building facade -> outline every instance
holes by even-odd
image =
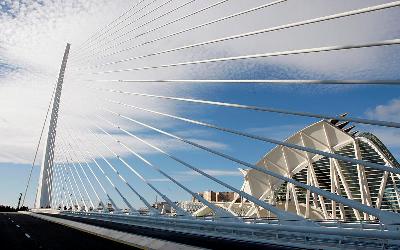
[[[204,198],[206,200],[210,202],[232,202],[235,198],[236,197],[234,192],[221,192],[209,191],[206,191],[202,192],[198,192],[197,194]],[[192,202],[198,202],[198,200],[197,199],[193,197],[192,200]],[[240,202],[240,198],[238,198],[237,197],[236,202]]]

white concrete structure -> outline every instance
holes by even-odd
[[[51,175],[52,177],[54,154],[54,149],[58,116],[58,113],[65,70],[68,58],[70,48],[70,44],[67,44],[61,66],[58,79],[57,84],[54,95],[51,116],[48,133],[47,140],[44,146],[44,152],[42,161],[39,181],[35,203],[35,208],[39,209],[42,208],[49,208],[51,205],[51,200],[52,180]]]
[[[334,159],[282,146],[276,146],[259,161],[257,165],[305,183],[362,203],[383,210],[395,212],[400,212],[399,182],[399,176],[396,174]],[[255,170],[243,170],[244,178],[242,190],[258,198],[269,202],[286,211],[293,212],[306,218],[319,219],[339,219],[346,220],[375,219],[374,217],[351,208],[322,196],[313,194],[311,192]],[[327,152],[334,153],[361,160],[398,168],[399,164],[382,143],[374,135],[367,133],[349,133],[353,127],[344,128],[349,122],[342,122],[322,120],[305,128],[288,138],[285,142],[303,146]],[[246,209],[246,216],[259,217],[268,217],[273,215],[267,211],[256,206],[252,205],[250,209]]]

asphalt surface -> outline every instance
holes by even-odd
[[[115,249],[137,249],[132,247],[109,240],[77,230],[53,223],[49,222],[27,215],[15,213],[0,213],[0,249],[61,249],[59,250],[68,249],[106,249],[110,250]]]
[[[286,250],[301,249],[299,248],[287,247],[270,244],[257,243],[248,241],[227,239],[218,237],[203,236],[186,233],[179,233],[171,231],[155,229],[119,223],[112,222],[93,219],[81,218],[63,215],[51,215],[51,216],[75,221],[93,225],[139,235],[165,240],[188,245],[211,249],[227,249],[231,250],[256,249],[273,249]]]

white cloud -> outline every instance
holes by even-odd
[[[151,178],[146,180],[149,180],[147,181],[154,182],[171,182],[171,180],[167,178]]]
[[[274,126],[264,127],[250,128],[246,129],[246,132],[262,136],[276,139],[283,140],[289,137],[301,129],[304,128],[304,124],[290,124],[288,125]]]
[[[67,42],[79,42],[96,28],[111,20],[128,5],[122,1],[114,2],[106,1],[81,1],[77,0],[65,1],[54,0],[32,1],[1,1],[0,4],[3,9],[0,13],[0,55],[2,63],[10,65],[6,73],[0,80],[0,149],[0,162],[28,163],[32,161],[35,148],[52,90],[58,71],[64,49]],[[5,67],[0,66],[0,72]]]
[[[201,170],[208,174],[215,177],[218,176],[243,176],[243,174],[237,169],[230,170],[222,169],[203,169]],[[184,172],[179,172],[183,175],[190,175],[199,176],[200,174],[194,171],[182,171]]]
[[[101,93],[85,88],[88,83],[81,80],[88,78],[121,79],[182,78],[199,75],[210,78],[221,76],[221,72],[230,74],[229,69],[213,65],[203,68],[177,67],[172,70],[125,72],[97,76],[90,74],[73,74],[72,69],[80,67],[77,58],[89,58],[90,50],[77,51],[77,47],[92,34],[125,11],[132,5],[131,1],[115,0],[48,0],[40,1],[32,0],[18,1],[7,0],[0,1],[3,11],[0,11],[0,73],[0,162],[29,163],[32,158],[54,82],[58,74],[59,65],[67,42],[72,42],[71,55],[65,78],[61,109],[60,122],[68,120],[73,132],[77,127],[88,126],[79,114],[90,115],[99,112],[99,107],[104,106],[122,113],[133,113],[137,119],[154,119],[160,127],[171,125],[166,120],[105,103],[103,99],[107,97],[172,114],[177,111],[175,105],[159,101],[107,93]],[[108,70],[139,67],[221,56],[238,55],[337,44],[355,43],[373,40],[387,39],[387,34],[394,31],[395,24],[399,16],[392,10],[390,15],[371,15],[349,19],[345,22],[334,22],[328,25],[323,24],[250,38],[213,46],[134,61],[103,68]],[[93,57],[87,66],[140,55],[189,44],[236,34],[243,32],[287,23],[387,2],[375,0],[361,1],[315,1],[311,4],[307,1],[293,1],[217,24],[206,29],[202,29],[123,53],[113,57],[101,58]],[[299,68],[301,73],[305,70],[326,76],[327,72],[332,72],[331,77],[341,76],[356,64],[360,68],[365,69],[386,59],[383,54],[369,49],[369,53],[343,54],[333,61],[331,57],[289,57],[267,61],[275,64]],[[266,3],[262,0],[246,1],[234,1],[222,5],[207,12],[143,36],[121,46],[108,50],[111,52],[165,35],[224,16]],[[114,41],[110,40],[133,28],[145,23],[155,17],[155,13],[142,18],[141,16],[157,7],[162,2],[156,1],[142,11],[132,16],[129,20],[141,18],[111,36],[104,35],[104,40],[91,47],[95,49],[102,49],[134,36],[139,33],[162,24],[211,4],[214,1],[198,1]],[[178,89],[155,84],[117,84],[111,85],[100,84],[96,85],[147,93],[162,94],[169,93],[190,95],[192,87]],[[204,139],[200,142],[212,148],[221,150],[228,149],[227,145]],[[349,76],[373,77],[380,73],[380,69],[361,71]],[[175,8],[182,3],[173,1],[159,10],[159,14]],[[11,65],[5,71],[2,64]],[[122,125],[129,124],[121,120]],[[103,124],[107,129],[111,127]]]
[[[389,103],[376,106],[376,107],[366,112],[367,116],[373,119],[384,120],[389,121],[400,122],[400,98],[396,99],[392,99]]]
[[[243,174],[237,169],[228,170],[226,169],[202,169],[202,171],[214,177],[243,177]],[[199,173],[191,170],[186,170],[188,171],[178,171],[170,174],[171,177],[180,182],[189,182],[193,181],[196,177],[201,176],[203,176]],[[148,178],[147,180],[151,182],[170,182],[172,181],[167,178]]]
[[[216,168],[218,169],[202,169],[202,171],[214,177],[243,177],[243,174],[237,169],[227,170],[229,169],[220,169]],[[180,182],[188,182],[193,181],[195,177],[202,176],[200,173],[190,170],[186,170],[188,171],[180,171],[172,173],[171,176],[176,180]],[[169,182],[171,181],[167,178],[150,178],[149,181],[156,182]]]
[[[129,96],[111,96],[107,93],[94,92],[84,88],[87,83],[80,81],[72,81],[67,72],[72,65],[74,49],[91,34],[108,23],[127,9],[133,3],[124,1],[71,0],[73,1],[47,0],[43,1],[26,1],[22,2],[8,1],[1,2],[3,6],[7,6],[8,12],[0,12],[0,55],[2,64],[12,65],[8,67],[0,66],[0,70],[5,76],[0,79],[0,149],[0,162],[25,163],[30,163],[33,158],[34,151],[54,84],[59,68],[66,43],[72,43],[72,48],[65,78],[61,104],[60,109],[59,124],[70,128],[76,136],[88,136],[77,131],[77,127],[84,130],[92,125],[83,119],[83,115],[89,115],[93,119],[93,113],[100,113],[99,107],[107,107],[120,113],[127,113],[131,111],[114,104],[108,104],[103,101],[105,97],[114,98],[126,102],[130,100]],[[155,100],[144,100],[134,104],[145,107],[174,113],[173,106],[165,103],[161,108]],[[126,154],[118,145],[111,148],[122,155]],[[136,118],[141,119],[150,115],[137,112]],[[143,146],[139,146],[139,152],[151,152]],[[103,128],[110,130],[112,126],[102,123]],[[118,124],[127,126],[128,122],[121,120]],[[105,156],[111,156],[110,152],[104,151]],[[153,89],[145,86],[140,90]],[[169,122],[162,122],[162,127]],[[45,130],[44,139],[48,135]],[[161,122],[166,119],[156,119]],[[129,141],[125,135],[124,140]],[[107,114],[102,115],[107,118]],[[93,120],[98,123],[98,119]],[[156,139],[151,140],[156,143]]]
[[[216,150],[225,150],[229,149],[229,145],[219,142],[209,140],[199,139],[190,139],[191,141],[206,147]]]
[[[379,105],[366,111],[366,114],[369,118],[374,119],[387,121],[400,122],[400,97],[389,101],[388,103]],[[399,129],[394,128],[390,128],[370,127],[369,130],[379,137],[383,141],[385,145],[392,148],[394,154],[399,158],[399,154],[398,148],[400,148],[400,133]]]
[[[400,133],[399,129],[388,129],[376,128],[371,131],[386,145],[386,146],[396,148],[400,148]],[[399,153],[397,149],[396,151],[397,155]]]

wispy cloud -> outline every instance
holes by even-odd
[[[230,170],[222,169],[203,169],[201,170],[208,174],[214,176],[243,176],[243,174],[237,169]],[[183,175],[199,176],[202,175],[198,173],[193,171],[184,171],[179,173]]]
[[[400,122],[400,97],[389,101],[388,103],[379,105],[370,109],[365,112],[368,117],[372,119]],[[369,131],[370,131],[380,138],[388,147],[392,149],[392,153],[398,158],[400,157],[400,133],[399,129],[393,128],[368,127]]]
[[[129,103],[133,102],[139,106],[174,114],[178,105],[143,98],[133,99],[129,96],[98,92],[84,88],[88,83],[82,79],[95,76],[89,72],[73,73],[73,69],[146,54],[190,44],[308,19],[364,7],[380,3],[374,0],[358,1],[322,1],[305,6],[304,1],[293,1],[215,24],[209,29],[198,29],[150,46],[145,46],[111,57],[104,58],[92,57],[90,61],[86,60],[92,53],[110,46],[109,53],[187,28],[260,5],[262,1],[247,1],[245,5],[240,1],[230,1],[203,14],[145,35],[137,39],[132,39],[137,34],[209,5],[214,1],[198,1],[149,25],[145,25],[123,37],[112,41],[112,39],[150,20],[156,16],[176,8],[175,1],[165,5],[155,13],[142,18],[136,22],[131,22],[160,5],[160,1],[154,1],[141,11],[129,18],[121,27],[127,23],[132,23],[109,36],[106,35],[95,45],[78,53],[76,48],[92,34],[111,21],[133,5],[132,1],[112,0],[28,0],[22,1],[2,0],[0,4],[0,108],[0,139],[0,162],[26,163],[31,161],[35,146],[55,80],[66,43],[72,42],[71,59],[67,67],[60,116],[69,120],[73,129],[87,125],[78,114],[91,115],[98,113],[101,106],[111,107],[113,111],[124,113],[131,112],[118,106],[104,104],[104,98],[108,97]],[[233,56],[341,44],[348,44],[387,39],[393,30],[382,27],[396,27],[400,17],[394,11],[387,15],[371,15],[349,19],[345,22],[332,22],[332,24],[321,24],[240,39],[226,43],[197,48],[104,67],[96,70],[113,70],[211,58],[222,56]],[[268,67],[255,61],[248,68],[231,66],[224,64],[202,65],[205,67],[176,67],[172,70],[126,72],[104,75],[99,75],[97,79],[151,79],[155,77],[162,79],[176,79],[188,77],[218,78],[236,74],[244,76],[266,77],[293,76],[306,78],[310,76],[307,72],[312,72],[311,76],[362,78],[380,77],[393,68],[397,70],[397,56],[389,60],[384,54],[372,49],[367,52],[341,53],[332,61],[332,53],[327,53],[317,57],[311,56],[287,57],[280,59],[268,60],[269,65],[279,65],[280,70],[293,69],[296,74],[271,75]],[[179,92],[188,97],[195,88],[191,86],[183,88],[168,88],[164,85],[140,84],[125,85],[115,84],[115,88],[158,94]],[[223,142],[215,142],[207,138],[202,138],[200,142],[214,149],[225,150],[230,148]],[[281,135],[276,128],[272,131],[277,138],[287,138],[288,128]],[[111,46],[130,38],[131,42],[115,48]],[[146,120],[150,115],[135,113],[135,117]],[[163,125],[165,119],[152,117],[159,125]],[[381,64],[391,64],[383,70],[374,66]],[[263,128],[254,128],[254,132],[263,132]],[[359,69],[351,72],[356,64]]]
[[[395,121],[399,122],[400,120],[400,98],[398,98],[390,101],[386,104],[379,105],[371,109],[366,112],[366,115],[372,119],[376,119],[390,121]]]
[[[231,169],[233,170],[225,169],[221,169],[215,168],[217,169],[202,169],[202,171],[214,177],[243,177],[243,174],[237,169]],[[172,177],[176,180],[182,182],[187,182],[194,181],[197,177],[202,176],[200,173],[190,170],[186,170],[188,171],[179,171],[171,173],[170,176]],[[154,182],[169,182],[171,181],[167,178],[150,178],[147,180]]]
[[[399,129],[389,129],[375,128],[371,130],[374,134],[384,142],[386,146],[398,148],[400,148],[400,133]]]
[[[20,1],[5,0],[0,2],[0,121],[0,162],[27,163],[32,161],[36,142],[37,142],[47,107],[58,71],[64,49],[67,42],[78,43],[84,39],[99,26],[111,20],[120,13],[129,4],[122,1],[93,1],[73,0],[69,1],[53,0],[38,1],[34,0]]]
[[[266,127],[262,127],[250,128],[246,129],[246,132],[258,135],[272,138],[276,139],[283,140],[287,138],[296,132],[304,127],[304,124],[287,124],[289,125],[272,126]]]
[[[147,179],[148,181],[153,182],[170,182],[172,181],[167,178],[149,178],[151,179]]]
[[[191,139],[191,141],[199,144],[206,147],[217,150],[226,150],[230,149],[229,145],[221,142],[211,141],[213,140],[197,139]]]
[[[0,162],[27,163],[32,161],[34,151],[59,68],[66,43],[72,43],[72,48],[65,78],[59,117],[59,125],[68,126],[76,137],[88,138],[87,134],[78,131],[93,126],[81,117],[88,115],[93,120],[93,115],[101,113],[105,117],[129,128],[127,121],[115,121],[115,117],[108,118],[106,112],[101,112],[100,107],[107,107],[114,111],[121,113],[127,113],[131,111],[116,105],[104,102],[104,97],[110,97],[110,93],[93,92],[85,88],[86,82],[71,80],[69,73],[70,68],[74,66],[71,60],[77,47],[93,33],[110,22],[134,4],[128,1],[119,0],[115,1],[101,0],[73,0],[69,1],[55,0],[38,1],[34,0],[22,1],[7,1],[0,1],[0,129]],[[173,104],[158,105],[159,102],[152,100],[142,100],[134,104],[140,106],[174,114]],[[171,126],[165,119],[138,112],[130,112],[135,114],[135,118],[139,120],[145,120],[155,119],[162,126]],[[136,143],[139,152],[146,153],[151,153],[150,149]],[[115,99],[129,103],[130,97],[118,95]],[[140,89],[152,93],[153,87],[144,86]],[[166,140],[160,141],[152,136],[151,141],[162,145]],[[112,148],[123,155],[127,154],[117,146]],[[107,130],[111,130],[111,126],[103,122],[102,126]],[[145,13],[138,13],[130,18],[137,17]],[[111,156],[110,152],[104,151],[105,156]],[[127,137],[122,137],[126,141],[132,141]],[[148,8],[157,7],[155,3]],[[94,65],[100,61],[93,61]]]
[[[214,177],[241,177],[244,175],[238,170],[234,169],[230,170],[224,169],[202,169],[204,172]],[[181,171],[172,173],[171,176],[176,180],[181,182],[185,182],[192,181],[197,177],[202,175],[197,172],[189,170],[187,171]],[[171,181],[167,178],[150,178],[149,181],[154,182],[169,182]]]

